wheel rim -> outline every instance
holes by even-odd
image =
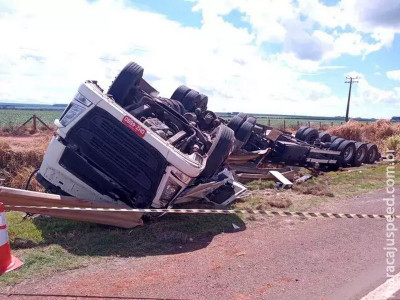
[[[344,155],[344,160],[347,161],[348,161],[352,158],[354,151],[353,147],[350,147],[350,146],[346,148],[343,157]]]
[[[372,149],[371,150],[371,151],[369,155],[369,160],[372,162],[375,158],[376,152],[375,148],[374,148]]]
[[[361,162],[364,161],[366,150],[365,148],[360,148],[360,151],[357,152],[357,161]]]

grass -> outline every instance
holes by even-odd
[[[266,180],[268,181],[263,181],[259,180],[261,181],[253,181],[247,184],[246,185],[248,189],[252,191],[253,190],[261,190],[269,188],[270,189],[274,187],[275,182],[274,181]]]
[[[0,277],[0,286],[13,285],[25,279],[40,276],[47,276],[54,272],[82,267],[89,263],[98,262],[106,258],[119,257],[134,257],[171,254],[195,250],[207,246],[214,236],[223,232],[230,232],[234,231],[232,223],[244,229],[245,225],[239,217],[234,215],[198,215],[194,216],[182,215],[167,215],[160,218],[155,218],[147,221],[145,226],[134,228],[129,230],[93,224],[44,217],[22,220],[22,213],[7,213],[7,220],[13,254],[24,261],[24,265],[21,269],[6,274]],[[28,249],[18,249],[17,238],[31,239],[36,245]]]
[[[0,109],[0,127],[12,129],[16,129],[31,117],[35,114],[38,117],[49,126],[52,127],[55,119],[60,117],[62,110],[22,110],[4,109]],[[39,122],[38,124],[39,128],[41,125]],[[29,124],[30,125],[32,124],[32,120]]]
[[[361,167],[348,169],[341,171],[325,173],[300,184],[295,184],[291,190],[277,190],[265,187],[270,186],[269,182],[254,181],[248,184],[251,196],[236,203],[236,207],[246,209],[268,209],[281,208],[299,211],[300,210],[311,210],[322,203],[332,201],[338,201],[385,187],[386,173],[386,165],[366,165]],[[397,166],[396,172],[400,172],[400,167]]]
[[[24,264],[21,269],[7,273],[0,277],[0,286],[9,286],[28,278],[33,278],[38,275],[45,276],[60,271],[75,269],[82,267],[88,264],[91,258],[76,257],[60,246],[56,245],[52,245],[47,247],[39,247],[34,250],[19,251],[18,256],[19,258],[23,258]]]
[[[334,201],[338,201],[356,196],[357,195],[370,192],[377,189],[384,188],[386,185],[386,165],[381,164],[379,165],[368,165],[357,168],[345,169],[344,171],[330,172],[296,186],[294,190],[303,195],[308,195],[306,201],[301,197],[299,201],[294,200],[292,210],[305,210],[310,209],[319,204],[325,202]],[[396,166],[396,172],[400,172],[400,167]]]

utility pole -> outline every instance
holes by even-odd
[[[345,81],[345,83],[349,83],[349,88],[348,97],[346,113],[345,121],[348,122],[349,118],[349,110],[350,102],[351,92],[352,84],[354,83],[358,83],[357,78],[358,80],[358,77],[354,77],[348,76],[346,77],[347,81]]]

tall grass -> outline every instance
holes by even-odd
[[[5,141],[0,140],[0,179],[4,179],[3,185],[16,188],[24,188],[25,183],[27,179],[34,169],[38,168],[40,166],[43,156],[43,149],[29,149],[29,148],[25,151],[13,151],[9,145]],[[40,191],[41,189],[40,185],[33,181],[31,188],[33,190]]]
[[[329,128],[327,131],[329,134],[339,136],[351,140],[367,142],[375,143],[381,151],[385,151],[387,144],[387,140],[392,137],[400,135],[400,123],[392,123],[388,120],[379,120],[375,122],[371,123],[363,123],[351,120],[351,121],[339,126]]]

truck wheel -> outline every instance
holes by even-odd
[[[201,110],[203,112],[207,110],[208,100],[208,96],[204,95],[205,94],[200,94],[200,100],[199,107]]]
[[[331,150],[336,151],[341,143],[345,141],[346,140],[342,138],[338,138],[333,141],[329,148],[329,150]]]
[[[306,131],[305,129],[301,135],[300,139],[305,142],[312,144],[318,137],[318,131],[316,129],[312,128],[307,128]]]
[[[182,103],[180,101],[172,99],[164,98],[163,97],[163,102],[168,106],[177,112],[182,115],[185,113],[185,110]]]
[[[218,170],[230,153],[233,148],[234,138],[234,133],[232,129],[222,124],[211,133],[214,138],[213,142],[207,154],[208,158],[204,169],[200,175],[200,177],[205,178],[209,178],[213,176]]]
[[[334,136],[334,135],[330,137],[330,142],[333,143],[333,142],[340,137],[336,136]]]
[[[245,119],[239,116],[240,115],[236,115],[228,122],[227,126],[233,130],[235,132],[239,129],[242,124],[244,123]]]
[[[251,121],[246,120],[240,127],[236,132],[235,135],[236,139],[237,139],[245,144],[247,143],[253,131],[253,129],[255,125],[250,122]]]
[[[352,166],[357,166],[355,167],[361,166],[364,162],[367,156],[368,151],[366,143],[358,142],[356,142],[355,145],[356,149],[355,156],[353,161]]]
[[[379,153],[378,149],[376,145],[372,143],[368,143],[367,146],[367,151],[368,149],[367,156],[365,162],[369,164],[372,164],[379,159]]]
[[[319,132],[319,135],[318,136],[320,141],[324,143],[330,142],[331,138],[332,137],[328,134],[324,132]]]
[[[135,91],[137,86],[142,78],[144,70],[141,66],[133,62],[131,62],[125,66],[115,79],[111,85],[107,93],[111,95],[116,102],[122,107],[129,105],[129,95],[134,91]]]
[[[252,117],[249,117],[245,120],[247,121],[254,125],[256,125],[256,118]]]
[[[177,100],[182,102],[183,99],[186,95],[191,89],[184,85],[181,85],[175,90],[171,97],[171,99]]]
[[[353,162],[356,150],[355,143],[352,141],[345,140],[338,146],[337,151],[340,151],[341,153],[340,155],[342,158],[343,165],[349,165]]]
[[[301,140],[301,136],[304,131],[310,127],[305,126],[301,126],[297,131],[295,135],[295,138]]]
[[[197,91],[193,90],[189,90],[189,91],[184,97],[181,102],[187,111],[192,112],[198,107],[200,102],[201,98],[200,94]]]

